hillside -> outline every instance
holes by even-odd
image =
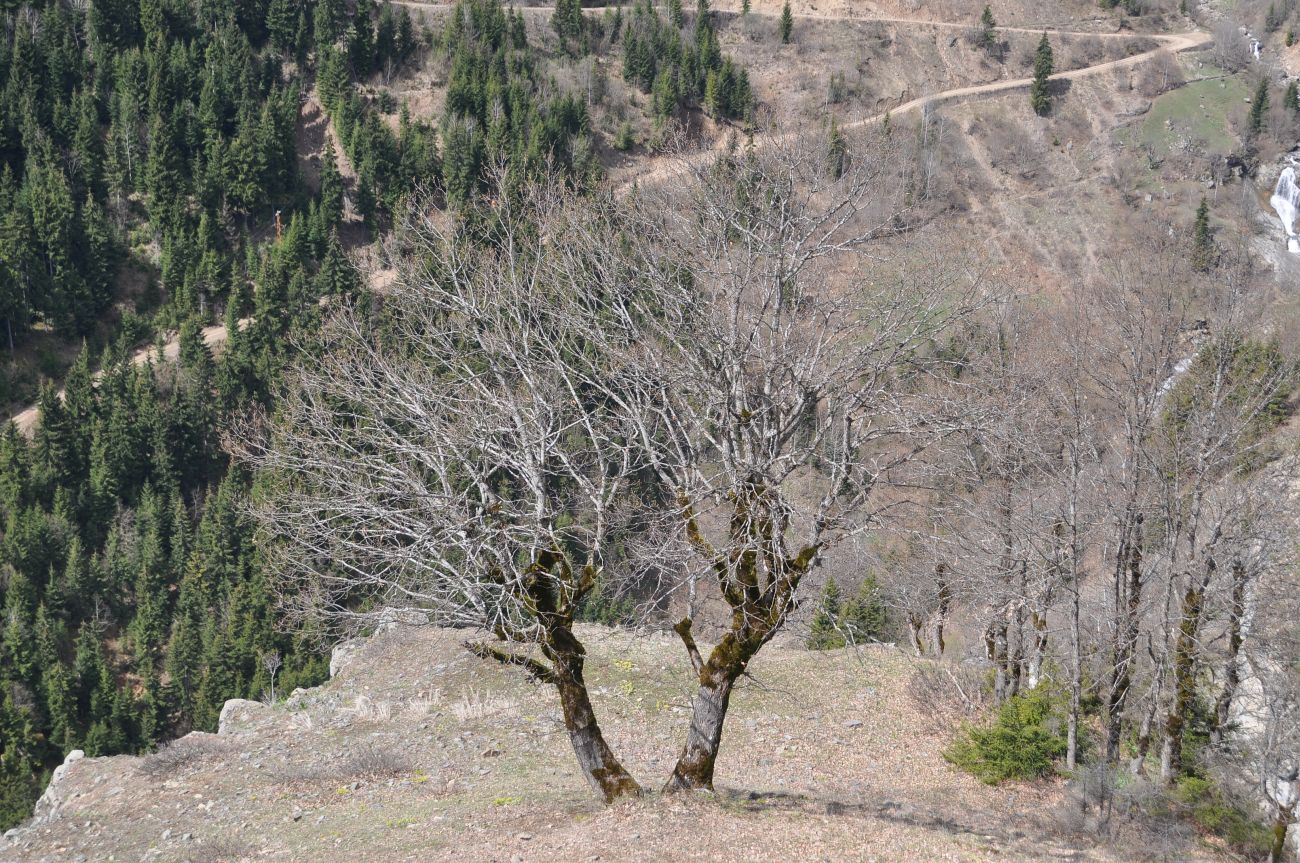
[[[0,4],[0,311],[8,350],[0,376],[0,733],[0,830],[12,825],[0,861],[500,860],[1060,860],[1280,859],[1297,818],[1288,771],[1300,754],[1300,647],[1294,478],[1300,467],[1300,191],[1300,0],[706,0],[627,3],[377,0],[21,0]],[[1012,728],[1010,781],[988,787],[944,759],[953,740],[995,751]],[[431,619],[429,628],[392,628],[393,608]]]
[[[37,824],[12,834],[0,857],[14,863],[131,860],[243,863],[254,860],[381,861],[452,859],[467,861],[678,860],[721,861],[851,860],[902,861],[1118,861],[1143,858],[1059,832],[1060,810],[1066,806],[1060,785],[987,787],[946,764],[941,756],[949,732],[907,695],[917,664],[890,646],[817,653],[793,644],[771,646],[734,698],[715,799],[656,796],[607,808],[597,804],[575,770],[551,693],[515,673],[467,655],[456,631],[398,628],[341,653],[335,678],[321,688],[299,691],[274,707],[234,700],[223,709],[220,734],[191,733],[153,756],[82,759],[71,764],[49,795],[58,806],[40,805]],[[667,775],[687,716],[690,670],[676,636],[580,627],[589,649],[589,681],[611,742],[637,776],[652,788]]]

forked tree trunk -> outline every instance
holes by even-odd
[[[761,645],[761,640],[742,640],[729,631],[699,669],[699,687],[693,699],[692,717],[686,742],[666,786],[665,791],[713,789],[714,770],[730,696],[735,683]]]
[[[598,724],[583,677],[584,660],[581,653],[573,651],[558,652],[547,649],[554,671],[554,682],[559,694],[565,726],[580,767],[589,784],[609,803],[621,797],[638,795],[641,791],[640,786],[621,764],[604,739]]]
[[[589,784],[608,804],[619,798],[641,794],[640,786],[621,764],[604,739],[583,677],[585,650],[572,633],[567,621],[551,619],[540,645],[541,651],[547,662],[480,642],[465,642],[464,646],[474,655],[525,669],[534,680],[555,685],[560,700],[565,727],[581,771]]]
[[[918,657],[923,656],[925,651],[923,642],[921,638],[922,622],[918,615],[910,612],[907,616],[907,621],[909,637],[909,641],[914,654]]]
[[[952,598],[952,590],[948,578],[948,570],[946,564],[941,563],[936,566],[936,577],[938,585],[938,607],[934,618],[933,635],[933,644],[936,657],[942,658],[945,650],[945,628],[950,609]]]

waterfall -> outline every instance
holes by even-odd
[[[1287,167],[1281,173],[1270,201],[1271,205],[1278,215],[1288,238],[1287,243],[1288,251],[1300,255],[1300,239],[1296,232],[1296,223],[1297,215],[1300,210],[1300,188],[1297,184],[1296,171],[1294,167]]]

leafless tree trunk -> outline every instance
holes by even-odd
[[[1228,726],[1233,702],[1240,684],[1240,671],[1241,651],[1244,635],[1244,621],[1246,613],[1246,595],[1248,579],[1248,570],[1244,560],[1236,557],[1231,564],[1231,589],[1227,612],[1227,647],[1223,662],[1222,684],[1215,704],[1214,723],[1211,733],[1211,743],[1217,746],[1222,744],[1225,732]]]
[[[613,215],[596,205],[568,200],[559,183],[522,188],[523,209],[500,206],[490,241],[448,232],[414,212],[400,231],[400,278],[386,293],[382,327],[363,310],[340,308],[325,332],[328,351],[292,373],[275,420],[264,427],[251,423],[230,438],[237,455],[260,472],[267,491],[253,506],[287,611],[334,630],[363,628],[388,619],[456,626],[486,637],[465,642],[471,652],[517,668],[556,688],[572,747],[588,783],[608,801],[640,790],[602,737],[583,679],[584,650],[572,628],[580,604],[603,576],[611,556],[609,535],[623,517],[639,514],[635,495],[626,495],[629,479],[645,466],[621,415],[586,395],[591,378],[618,378],[616,356],[596,350],[616,338],[604,299],[622,286],[605,280],[612,271],[553,239]]]
[[[982,300],[978,274],[907,243],[899,231],[920,204],[908,202],[915,171],[889,139],[869,130],[851,142],[845,172],[828,177],[822,146],[799,136],[778,136],[711,166],[685,160],[685,184],[657,184],[627,198],[640,234],[630,240],[646,262],[638,268],[642,294],[628,296],[629,317],[649,321],[653,332],[638,357],[642,381],[609,394],[643,425],[639,437],[654,454],[657,476],[676,495],[680,540],[716,585],[732,616],[722,638],[706,656],[694,643],[689,620],[677,627],[699,677],[691,724],[668,789],[710,788],[730,695],[755,655],[785,624],[804,578],[826,550],[866,529],[900,500],[882,495],[931,444],[961,425],[943,392],[953,385],[947,363],[927,347]]]

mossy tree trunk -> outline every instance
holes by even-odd
[[[1295,804],[1288,806],[1278,805],[1276,811],[1271,831],[1272,835],[1270,850],[1268,859],[1269,863],[1282,863],[1285,859],[1287,836],[1289,828],[1295,819]]]
[[[730,697],[736,681],[742,674],[757,648],[743,643],[734,632],[729,632],[714,649],[699,672],[699,687],[693,699],[692,717],[686,742],[665,789],[669,791],[703,789],[712,790],[715,765]]]
[[[1215,560],[1211,557],[1206,560],[1200,577],[1188,586],[1181,601],[1179,624],[1172,657],[1173,695],[1169,711],[1166,716],[1161,753],[1161,779],[1168,783],[1173,783],[1182,772],[1184,732],[1195,698],[1198,644],[1200,628],[1204,613],[1205,596],[1216,569]]]
[[[665,791],[712,790],[716,762],[732,690],[756,654],[779,630],[793,606],[795,593],[820,550],[820,545],[808,545],[792,556],[784,552],[785,517],[762,488],[750,487],[734,503],[730,533],[731,550],[721,556],[702,538],[691,507],[685,506],[688,536],[710,559],[722,593],[732,611],[730,628],[704,661],[691,635],[691,621],[685,618],[675,628],[684,643],[698,677],[698,688],[692,703],[692,717],[686,740]]]
[[[1116,631],[1111,656],[1111,676],[1105,699],[1106,736],[1105,758],[1108,763],[1115,764],[1119,760],[1124,716],[1132,679],[1132,667],[1137,649],[1143,584],[1142,569],[1143,515],[1137,513],[1128,519],[1116,561],[1115,593]],[[1136,507],[1129,505],[1130,513]]]
[[[580,768],[588,783],[609,803],[623,797],[640,795],[641,788],[615,755],[603,737],[584,678],[585,648],[573,632],[573,621],[582,598],[592,590],[598,574],[591,564],[581,567],[573,566],[563,554],[546,551],[540,553],[523,582],[526,595],[525,605],[536,624],[520,631],[496,633],[503,639],[508,635],[518,640],[537,644],[545,660],[482,643],[466,643],[466,647],[476,655],[523,668],[536,680],[555,686],[560,700],[565,727]]]
[[[577,651],[558,653],[548,648],[555,675],[554,683],[558,691],[566,730],[581,770],[590,785],[609,803],[623,797],[639,795],[641,787],[621,764],[604,739],[595,715],[583,677],[584,655]]]
[[[1224,660],[1223,684],[1215,705],[1214,725],[1211,732],[1211,741],[1215,744],[1221,743],[1229,723],[1232,703],[1240,683],[1240,653],[1244,638],[1243,625],[1246,613],[1246,592],[1248,572],[1244,561],[1234,560],[1231,569],[1232,585],[1228,619],[1228,638],[1227,653]]]

